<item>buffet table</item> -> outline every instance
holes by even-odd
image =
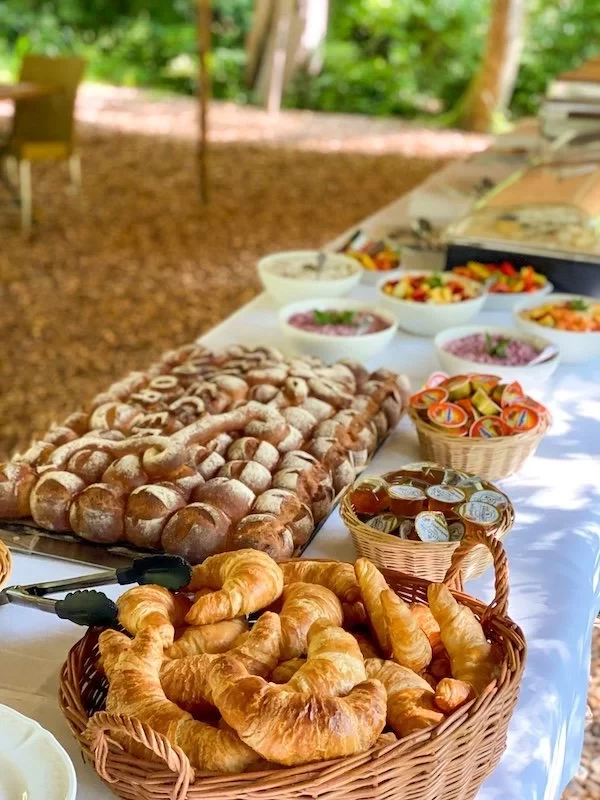
[[[554,421],[552,429],[520,474],[500,483],[515,505],[517,524],[505,541],[511,569],[510,613],[528,636],[529,658],[517,710],[512,720],[507,748],[501,763],[478,794],[479,800],[556,800],[578,768],[582,745],[593,622],[600,607],[600,515],[595,507],[599,497],[597,474],[600,457],[600,363],[589,365],[560,367],[546,387],[537,387],[535,397],[550,407]],[[84,633],[80,627],[28,608],[6,606],[0,609],[0,640],[3,644],[0,665],[0,701],[33,718],[54,733],[73,758],[79,779],[78,800],[107,800],[111,795],[90,767],[84,763],[57,706],[58,671],[70,647]],[[268,343],[285,350],[272,303],[262,294],[200,339],[210,348],[219,348],[242,340],[248,345]],[[391,346],[367,365],[372,369],[382,366],[407,374],[416,390],[437,364],[431,340],[399,333]],[[94,568],[52,559],[16,554],[11,583],[29,583],[70,577],[92,572]],[[416,437],[409,420],[405,418],[377,455],[369,469],[380,473],[419,459]],[[336,511],[332,514],[306,552],[306,556],[354,560],[353,544]],[[371,219],[370,223],[393,219],[397,225],[408,212],[412,197],[406,196]],[[480,579],[468,585],[467,590],[487,600],[492,596],[493,575],[490,570]],[[511,324],[507,314],[486,312],[476,322],[491,324]],[[354,293],[355,299],[372,300],[375,290],[362,284]],[[109,586],[106,593],[115,597],[123,590]],[[460,172],[459,165],[451,165],[450,174]]]

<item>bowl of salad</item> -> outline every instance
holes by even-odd
[[[397,278],[381,280],[378,286],[378,294],[383,305],[396,315],[400,328],[411,333],[424,336],[434,335],[447,328],[466,323],[480,312],[485,302],[487,294],[484,286],[480,283],[449,272],[406,272]]]
[[[280,328],[285,338],[294,350],[321,358],[326,362],[349,358],[360,361],[367,359],[379,352],[391,342],[397,330],[397,322],[393,314],[381,307],[348,299],[321,298],[301,301],[286,306],[279,311]]]
[[[591,297],[568,294],[552,294],[544,301],[530,299],[515,307],[514,314],[516,325],[525,332],[543,336],[560,348],[562,362],[581,363],[600,357],[600,300]]]
[[[500,263],[486,263],[470,261],[464,265],[453,267],[452,273],[481,283],[486,286],[488,293],[486,304],[486,310],[510,310],[518,303],[525,299],[532,297],[538,298],[550,294],[553,290],[553,285],[543,274],[539,273],[530,265],[518,267],[507,261]]]

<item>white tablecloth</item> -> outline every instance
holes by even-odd
[[[501,484],[513,500],[517,513],[516,526],[506,539],[511,572],[510,613],[525,631],[530,651],[518,707],[511,723],[507,749],[499,767],[481,789],[477,800],[556,800],[578,767],[581,752],[589,667],[592,624],[600,606],[600,364],[559,368],[546,387],[538,387],[535,396],[550,405],[555,423],[536,454],[519,474]],[[0,701],[32,717],[53,732],[73,757],[79,780],[78,800],[106,800],[110,795],[90,766],[84,764],[56,705],[58,671],[70,646],[82,635],[83,629],[40,612],[10,605],[0,608]],[[211,348],[242,340],[246,343],[283,345],[270,301],[262,295],[201,339]],[[416,389],[437,365],[431,340],[399,334],[393,345],[368,365],[374,368],[382,365],[408,374]],[[91,568],[46,558],[16,555],[11,583],[30,583],[89,573]],[[370,467],[378,473],[418,458],[416,438],[408,420],[403,421]],[[332,515],[305,555],[353,559],[353,545],[336,512]],[[490,572],[468,586],[469,591],[490,600],[494,576]],[[508,324],[507,314],[483,313],[479,321],[494,324]],[[397,223],[406,198],[383,211]],[[359,299],[370,299],[374,290],[360,285],[355,294]],[[115,597],[118,591],[112,586],[107,592]]]

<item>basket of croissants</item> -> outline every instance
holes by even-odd
[[[10,574],[12,564],[10,551],[6,545],[0,540],[0,587],[3,585]]]
[[[193,570],[191,584],[178,594],[157,586],[133,587],[118,600],[121,630],[91,628],[71,650],[61,673],[60,704],[84,755],[119,798],[190,800],[294,800],[307,797],[334,800],[401,797],[405,800],[469,800],[500,759],[524,666],[526,645],[521,631],[507,616],[507,563],[501,543],[481,532],[460,544],[447,577],[449,581],[472,546],[484,542],[494,555],[497,594],[490,606],[446,586],[378,568],[365,558],[355,564],[297,559],[278,564],[261,551],[245,550],[214,555]]]

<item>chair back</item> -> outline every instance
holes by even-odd
[[[38,55],[29,55],[24,57],[19,76],[20,81],[41,84],[51,86],[55,91],[40,97],[20,100],[16,101],[9,147],[14,150],[21,148],[28,143],[62,146],[68,152],[72,150],[74,127],[74,109],[77,91],[85,70],[86,63],[84,59],[73,57],[50,57]]]

